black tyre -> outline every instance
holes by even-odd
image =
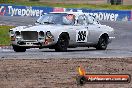
[[[98,43],[95,48],[98,50],[106,50],[108,43],[108,36],[101,36],[99,39]]]
[[[84,76],[80,76],[76,79],[77,81],[77,85],[83,86],[86,82],[86,78]]]
[[[25,52],[26,50],[26,48],[13,45],[13,50],[16,52]]]
[[[66,33],[62,33],[59,37],[58,41],[55,47],[55,51],[59,52],[63,52],[67,51],[67,50],[69,43],[69,38],[67,34]]]

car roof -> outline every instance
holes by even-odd
[[[80,15],[86,15],[88,17],[94,17],[95,19],[95,16],[88,14],[90,13],[78,12],[48,12],[50,13],[61,14],[65,13],[68,14],[72,14],[76,16],[77,17]]]
[[[58,13],[62,14],[61,13],[71,14],[78,15],[85,14],[87,13],[79,12],[49,12],[52,13]]]

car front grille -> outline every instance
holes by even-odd
[[[22,31],[21,33],[23,40],[38,40],[38,32],[36,31]]]

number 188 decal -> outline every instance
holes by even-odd
[[[76,42],[87,42],[87,37],[88,33],[87,29],[83,29],[85,30],[76,30]]]

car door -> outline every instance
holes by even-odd
[[[84,15],[79,15],[77,21],[77,22],[76,26],[77,24],[76,29],[76,44],[79,46],[83,46],[87,45],[89,32],[88,30],[86,16]]]
[[[98,21],[93,17],[91,16],[87,16],[87,20],[88,26],[87,27],[89,32],[88,41],[89,44],[96,44],[98,42],[100,34],[101,34],[101,26],[100,26]]]

